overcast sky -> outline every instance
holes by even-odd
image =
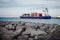
[[[49,12],[49,15],[54,16],[60,16],[60,0],[0,0],[0,17],[18,17],[25,13],[37,12],[41,12],[44,8],[48,8]]]

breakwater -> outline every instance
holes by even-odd
[[[0,39],[3,40],[56,40],[60,39],[60,25],[54,24],[50,24],[38,23],[32,22],[28,22],[18,21],[20,22],[16,21],[0,21]]]

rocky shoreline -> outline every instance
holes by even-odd
[[[37,23],[31,22],[27,22],[19,21],[21,22],[13,21],[0,21],[0,40],[56,40],[60,39],[60,25],[55,24],[51,24]]]

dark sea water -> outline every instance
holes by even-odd
[[[18,17],[14,18],[4,17],[0,17],[0,21],[20,21],[31,22],[41,23],[52,24],[56,24],[60,25],[60,19],[22,19]]]

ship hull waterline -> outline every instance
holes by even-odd
[[[51,16],[47,16],[35,17],[25,17],[21,16],[20,18],[25,19],[51,19]]]

